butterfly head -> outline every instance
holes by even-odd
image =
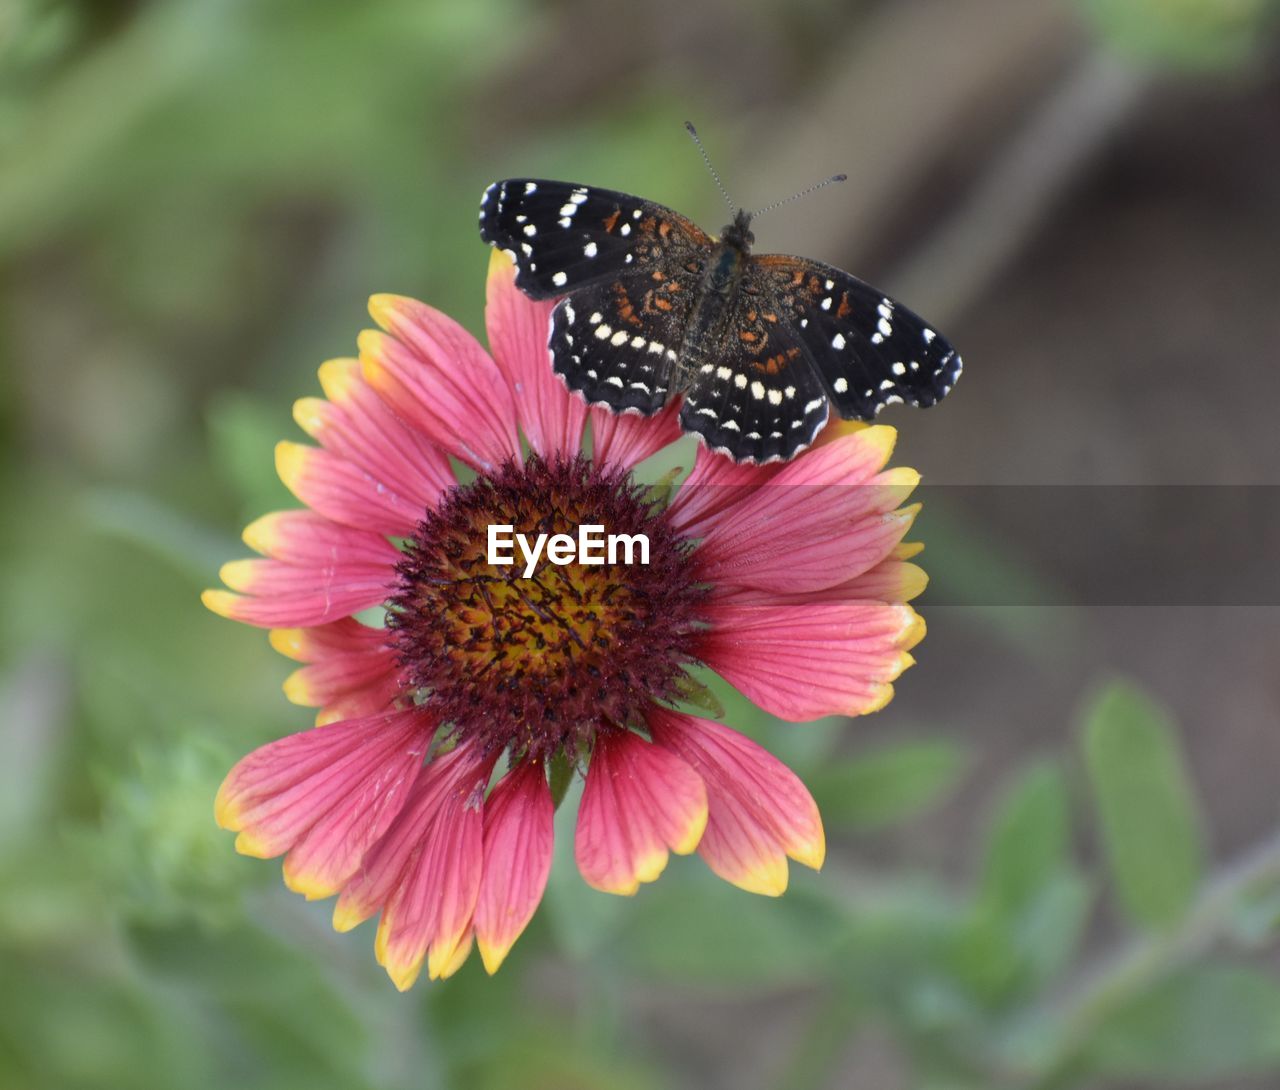
[[[721,236],[722,242],[744,252],[748,251],[754,243],[754,236],[750,229],[750,225],[753,214],[743,209],[738,209],[733,221],[722,229]]]

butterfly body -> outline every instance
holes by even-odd
[[[681,396],[680,425],[736,461],[787,460],[812,441],[834,408],[844,418],[871,419],[887,404],[900,401],[929,406],[946,394],[960,372],[960,358],[947,342],[911,312],[847,273],[805,258],[752,254],[751,215],[741,210],[716,240],[671,209],[615,191],[535,179],[511,179],[490,185],[481,203],[480,230],[485,241],[511,253],[517,267],[516,285],[534,299],[562,297],[553,310],[549,342],[552,365],[571,390],[616,412],[657,413],[675,396]]]

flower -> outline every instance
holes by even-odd
[[[590,886],[625,895],[658,877],[671,854],[697,851],[715,873],[746,890],[778,896],[788,884],[788,858],[818,869],[826,849],[818,809],[797,776],[764,749],[730,727],[676,709],[690,689],[689,667],[707,665],[768,712],[791,721],[870,712],[886,704],[924,624],[907,603],[925,584],[902,540],[917,510],[899,506],[919,478],[911,469],[884,470],[896,434],[888,427],[832,428],[815,448],[784,465],[740,465],[700,448],[689,477],[666,503],[634,481],[635,465],[680,436],[670,407],[654,418],[611,414],[569,395],[547,365],[548,304],[530,302],[515,289],[509,259],[496,254],[489,273],[486,321],[492,357],[460,325],[420,302],[388,295],[373,296],[369,309],[381,329],[359,336],[360,359],[329,360],[319,371],[325,398],[299,400],[295,419],[318,446],[281,442],[277,470],[305,508],[267,515],[248,526],[243,539],[262,557],[228,563],[203,601],[222,616],[268,628],[274,648],[303,664],[284,685],[291,701],[320,708],[317,726],[263,746],[235,764],[218,793],[215,816],[243,853],[264,858],[282,855],[286,885],[312,899],[337,895],[333,925],[344,931],[380,913],[375,952],[398,988],[409,988],[425,964],[431,978],[448,976],[466,960],[474,939],[489,973],[496,970],[533,915],[549,876],[553,834],[552,770],[586,770],[575,835],[576,864]],[[585,523],[648,540],[648,563],[539,563],[531,573],[489,562],[487,528],[502,524],[524,534],[567,532]],[[365,623],[371,609],[384,610],[385,624]],[[591,457],[582,453],[589,422]]]

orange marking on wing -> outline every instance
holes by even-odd
[[[853,310],[848,301],[847,293],[842,293],[841,300],[837,309],[836,314],[836,318],[844,318]]]
[[[634,326],[640,326],[644,323],[634,313],[634,306],[622,282],[616,282],[611,286],[615,294],[617,311],[622,320]]]
[[[607,232],[612,233],[613,230],[621,214],[621,210],[617,209],[605,220],[603,226]]]
[[[753,369],[759,372],[774,375],[786,370],[788,363],[800,355],[800,349],[792,347],[783,352],[769,357],[762,363],[753,363]]]

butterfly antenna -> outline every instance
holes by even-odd
[[[736,213],[739,207],[730,197],[718,173],[713,166],[693,124],[686,120],[685,127],[700,152],[705,164],[731,211]]]
[[[818,190],[834,183],[847,181],[847,175],[842,172],[812,185],[788,197],[769,204],[751,214],[752,219],[756,218],[767,212],[774,210],[781,206],[809,195]]]

